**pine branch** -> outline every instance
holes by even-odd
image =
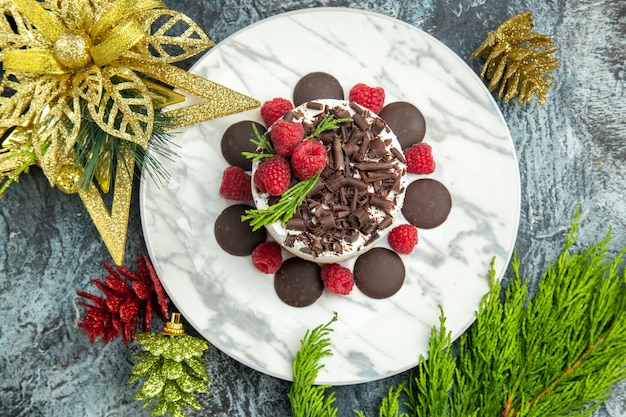
[[[351,122],[354,120],[351,118],[343,118],[335,119],[335,115],[330,115],[325,118],[319,123],[317,125],[314,131],[303,139],[307,140],[315,137],[327,131],[332,130],[336,130],[340,128],[340,123]]]
[[[293,369],[294,380],[288,395],[291,405],[293,417],[336,417],[337,409],[332,406],[335,399],[335,393],[333,392],[326,396],[325,392],[331,386],[327,385],[314,386],[319,371],[324,367],[319,362],[323,357],[332,355],[328,334],[334,330],[329,326],[337,320],[336,312],[334,316],[327,324],[316,327],[312,332],[307,331],[301,342],[301,347],[294,358]]]
[[[379,410],[379,417],[408,417],[408,414],[404,413],[400,413],[399,399],[401,394],[404,392],[404,385],[402,384],[397,388],[390,387],[388,391],[387,396],[382,398],[381,403]],[[368,417],[361,411],[354,410],[355,415],[358,417]]]
[[[258,152],[242,152],[242,155],[248,159],[250,159],[254,162],[260,161],[260,160],[274,156],[275,154],[272,144],[266,137],[260,134],[255,123],[252,123],[252,130],[255,135],[256,139],[250,139],[250,143],[251,142],[258,147]]]
[[[491,270],[488,294],[482,299],[474,326],[459,339],[458,357],[454,358],[444,350],[448,343],[443,336],[446,332],[442,319],[439,331],[432,330],[428,363],[420,361],[418,377],[411,380],[407,390],[409,408],[415,416],[501,416],[505,417],[584,416],[590,415],[609,395],[611,386],[626,377],[626,273],[621,265],[626,254],[626,248],[611,260],[606,252],[610,236],[584,250],[574,250],[579,217],[577,210],[575,220],[565,239],[565,247],[555,263],[548,265],[535,296],[528,300],[526,284],[519,274],[520,260],[515,256],[512,263],[513,276],[501,300],[502,285]],[[450,370],[454,371],[454,382],[449,378]]]
[[[429,355],[428,359],[421,355],[416,370],[418,376],[411,375],[405,391],[408,396],[407,405],[413,416],[441,416],[448,415],[450,410],[449,392],[454,382],[454,374],[456,363],[450,348],[451,342],[451,336],[445,326],[445,318],[442,308],[441,311],[439,329],[432,328],[429,343]]]
[[[81,188],[88,188],[92,182],[99,168],[99,164],[108,163],[108,177],[112,179],[115,175],[113,170],[115,160],[120,161],[128,176],[132,177],[133,173],[129,172],[127,162],[124,157],[122,150],[128,151],[133,157],[139,172],[145,166],[147,172],[156,183],[162,185],[169,179],[169,174],[155,155],[159,155],[170,160],[176,156],[171,136],[167,131],[173,127],[173,120],[171,116],[155,109],[154,116],[154,121],[150,145],[151,153],[141,146],[131,142],[117,138],[102,130],[85,109],[82,113],[83,117],[74,151],[74,157],[78,165],[83,167],[83,173],[80,184]]]

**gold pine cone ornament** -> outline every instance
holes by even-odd
[[[484,42],[470,55],[469,59],[480,57],[486,59],[479,76],[488,80],[488,87],[491,92],[497,91],[497,98],[506,103],[517,96],[519,105],[530,103],[536,95],[539,103],[544,104],[548,96],[548,91],[554,84],[554,79],[548,74],[558,67],[559,59],[551,55],[559,49],[548,35],[532,32],[534,26],[531,13],[518,13],[503,23],[495,30],[489,33]]]

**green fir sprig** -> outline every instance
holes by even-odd
[[[390,387],[386,396],[382,398],[380,407],[378,417],[408,417],[408,414],[404,413],[400,413],[400,408],[399,401],[400,397],[404,390],[404,384],[400,384],[397,388]],[[365,413],[361,411],[357,410],[353,410],[357,417],[367,417]]]
[[[256,139],[252,138],[249,140],[259,148],[260,152],[249,152],[245,151],[241,154],[248,159],[250,159],[254,162],[260,161],[265,158],[269,158],[275,155],[271,142],[264,136],[259,133],[255,123],[252,123],[252,129],[255,135]]]
[[[83,168],[83,173],[80,184],[82,189],[88,188],[93,180],[99,167],[99,161],[108,160],[108,175],[113,183],[115,161],[119,161],[126,170],[128,175],[132,176],[133,172],[128,172],[128,161],[125,160],[123,151],[127,151],[134,159],[139,172],[146,166],[146,172],[158,184],[164,184],[169,179],[169,175],[156,155],[164,157],[171,160],[176,157],[175,146],[168,131],[174,126],[174,122],[168,114],[155,109],[154,116],[154,121],[150,145],[151,153],[141,146],[132,142],[117,138],[102,130],[93,119],[88,116],[90,112],[84,111],[76,144],[74,148],[74,157],[77,164]]]
[[[419,376],[414,379],[411,372],[410,382],[405,388],[408,398],[407,406],[412,412],[411,416],[442,416],[450,414],[448,394],[454,383],[454,377],[456,365],[451,349],[451,337],[445,326],[445,318],[443,310],[441,309],[439,329],[433,327],[429,341],[429,360],[421,354],[418,365],[414,371]]]
[[[265,209],[247,209],[242,217],[242,221],[246,221],[250,220],[250,224],[255,231],[263,226],[271,224],[281,219],[283,226],[291,219],[308,194],[316,184],[320,177],[320,173],[318,173],[308,180],[298,182],[285,191],[281,196],[278,202]]]
[[[294,359],[292,368],[294,380],[288,395],[291,405],[293,417],[335,417],[338,410],[333,405],[335,398],[335,392],[326,395],[326,391],[331,385],[314,385],[319,372],[324,366],[319,362],[323,358],[331,355],[329,333],[334,330],[330,327],[337,319],[336,312],[333,317],[328,323],[318,326],[312,331],[307,331],[301,342],[301,346]]]
[[[317,125],[314,131],[303,139],[307,140],[315,137],[326,131],[339,129],[341,123],[350,122],[354,120],[351,118],[343,118],[335,119],[334,115],[330,115],[325,118],[319,123]]]

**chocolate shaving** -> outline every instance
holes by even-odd
[[[353,165],[358,169],[364,171],[373,171],[392,170],[396,170],[396,165],[392,163],[368,162],[358,162]]]
[[[371,235],[365,244],[365,246],[367,246],[371,244],[372,242],[376,241],[376,240],[379,236],[380,235],[376,232]]]
[[[367,188],[367,184],[365,182],[353,177],[346,177],[348,178],[344,178],[343,184],[347,186],[362,190],[366,189]]]
[[[390,226],[393,222],[393,218],[389,215],[387,215],[377,226],[379,230],[383,230]]]
[[[369,223],[371,219],[370,218],[369,213],[363,208],[361,208],[354,212],[355,217],[357,218],[360,225],[363,226]]]
[[[347,242],[353,243],[357,241],[360,236],[360,234],[358,230],[354,230],[349,234],[348,234],[344,237]]]
[[[356,102],[351,101],[349,104],[350,108],[351,108],[356,112],[354,113],[363,114],[364,112],[363,108],[359,106]]]
[[[359,146],[355,144],[347,144],[343,146],[343,151],[347,156],[351,156],[356,154],[359,150]]]
[[[343,171],[345,167],[344,160],[344,156],[340,137],[335,137],[333,141],[332,148],[334,167],[337,170]]]
[[[323,103],[312,101],[308,101],[306,107],[313,110],[323,110],[325,106]]]
[[[376,196],[372,196],[370,200],[370,201],[372,205],[381,209],[388,213],[390,212],[394,205],[393,201],[386,200]]]
[[[366,136],[364,136],[360,147],[358,152],[356,156],[356,160],[359,161],[363,161],[369,149],[369,145],[371,140],[371,135],[369,131],[366,131]]]
[[[333,214],[327,214],[329,215],[322,216],[320,220],[320,225],[324,231],[328,231],[337,227],[335,223]]]
[[[355,123],[360,129],[364,131],[368,130],[370,126],[369,125],[365,118],[358,113],[355,113],[352,117]]]
[[[296,230],[298,231],[302,231],[307,230],[306,224],[304,220],[305,219],[292,217],[292,218],[288,220],[285,226],[288,229]]]
[[[390,179],[394,180],[398,176],[393,172],[381,172],[376,171],[372,172],[368,172],[367,175],[368,181],[374,181]]]
[[[345,184],[346,177],[340,172],[336,172],[332,177],[326,179],[325,185],[327,189],[333,193],[337,192],[340,188],[342,188]]]
[[[348,110],[340,107],[337,107],[330,110],[330,112],[338,119],[351,118],[350,114]]]
[[[391,147],[391,152],[394,156],[396,158],[401,162],[404,163],[406,163],[406,159],[405,158],[403,152],[395,147]]]
[[[318,194],[325,186],[325,182],[320,177],[320,179],[309,192],[307,195],[307,198],[311,198]]]
[[[360,229],[362,233],[366,235],[370,235],[376,231],[377,229],[377,224],[373,223],[374,222],[370,222]]]
[[[383,119],[377,118],[373,121],[371,129],[374,135],[379,135],[385,128],[387,126]]]

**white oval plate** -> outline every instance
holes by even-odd
[[[325,358],[317,383],[350,384],[377,380],[416,366],[420,354],[426,354],[431,328],[437,325],[442,305],[449,329],[455,339],[472,323],[481,298],[486,292],[489,266],[494,256],[496,274],[503,274],[512,254],[519,222],[520,186],[517,159],[508,128],[494,100],[482,82],[465,62],[434,38],[405,23],[385,16],[351,9],[317,8],[282,14],[251,25],[218,44],[198,61],[191,71],[263,102],[276,97],[292,98],[293,87],[302,76],[313,71],[326,71],[338,79],[347,93],[356,82],[382,86],[386,92],[386,103],[402,100],[412,102],[423,112],[427,123],[426,141],[432,145],[438,169],[430,176],[447,185],[454,203],[446,223],[432,230],[420,230],[418,245],[412,255],[402,255],[407,271],[405,284],[397,294],[385,300],[369,299],[356,289],[347,297],[326,293],[313,305],[299,310],[282,303],[273,292],[273,276],[263,274],[254,269],[249,257],[234,257],[219,249],[213,234],[215,218],[231,203],[218,195],[222,172],[228,166],[220,151],[220,139],[227,127],[240,120],[261,120],[259,109],[189,126],[175,134],[179,157],[173,161],[161,160],[172,178],[162,187],[143,175],[140,200],[143,229],[149,254],[168,294],[183,316],[212,344],[244,364],[270,375],[291,381],[291,364],[305,331],[329,321],[335,312],[339,313],[331,338],[333,356]]]

